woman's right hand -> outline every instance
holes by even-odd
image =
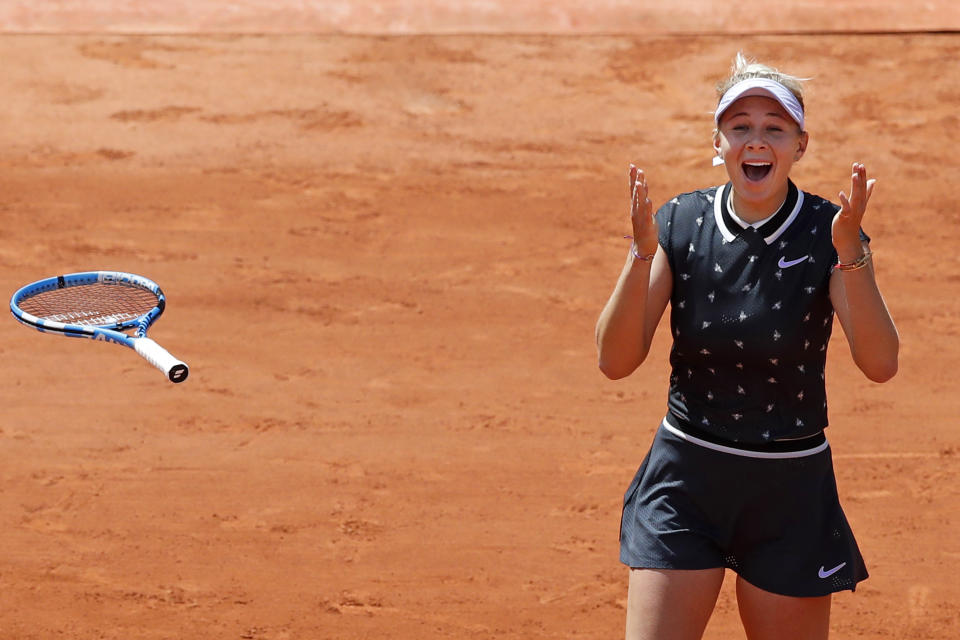
[[[633,231],[633,240],[637,253],[643,256],[651,255],[656,252],[659,240],[658,225],[653,213],[652,203],[648,196],[648,189],[645,176],[642,170],[631,164],[629,170],[631,201],[630,215]]]

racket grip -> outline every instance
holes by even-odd
[[[134,348],[136,352],[164,373],[171,382],[178,383],[183,382],[188,377],[189,369],[187,365],[173,356],[156,342],[148,337],[134,339]]]

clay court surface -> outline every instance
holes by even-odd
[[[150,21],[97,31],[76,16],[39,36],[7,14],[1,44],[4,127],[0,127],[1,293],[43,276],[102,268],[140,272],[162,284],[170,306],[150,335],[191,364],[190,380],[174,386],[128,349],[39,335],[8,319],[0,325],[4,416],[0,430],[0,639],[126,639],[621,638],[628,572],[617,561],[620,500],[665,409],[668,337],[662,333],[647,364],[625,381],[608,382],[596,368],[593,327],[627,253],[627,163],[646,168],[655,202],[726,179],[709,161],[713,87],[739,49],[808,78],[809,150],[792,175],[801,188],[832,199],[849,185],[850,162],[861,160],[879,181],[864,224],[874,240],[878,278],[902,335],[901,373],[887,385],[871,384],[856,371],[837,328],[827,375],[833,449],[841,496],[872,575],[856,592],[835,597],[832,638],[956,638],[960,624],[960,439],[956,385],[960,362],[960,212],[956,206],[960,36],[953,34],[662,35],[664,26],[602,34],[569,20],[549,33],[411,34],[417,24],[380,33],[238,33],[150,34]],[[729,576],[706,638],[742,638]],[[960,24],[945,2],[939,14],[945,29]]]

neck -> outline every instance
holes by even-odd
[[[742,197],[734,188],[729,205],[735,215],[749,225],[773,215],[783,206],[789,191],[788,183],[782,189],[770,197],[759,201]]]

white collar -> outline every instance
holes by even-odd
[[[726,184],[718,187],[713,200],[714,210],[714,217],[718,229],[726,242],[733,242],[737,237],[735,233],[728,229],[723,219],[722,210],[722,206],[723,198],[728,195],[725,188]],[[763,239],[766,244],[770,245],[782,235],[797,217],[803,205],[804,199],[804,191],[797,189],[797,200],[791,212],[782,225]]]

